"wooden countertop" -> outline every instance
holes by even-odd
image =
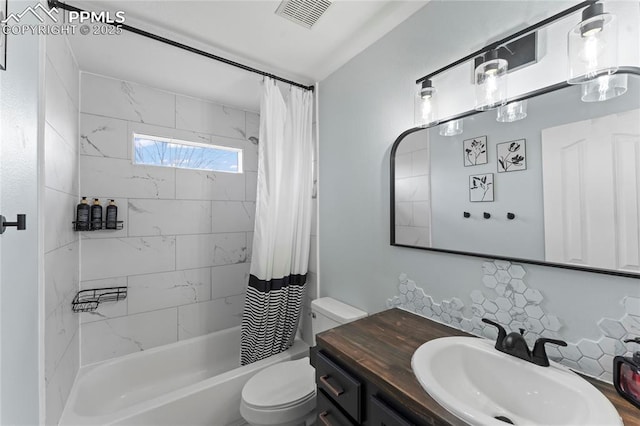
[[[331,354],[388,394],[402,401],[404,406],[427,424],[436,425],[461,425],[465,424],[443,408],[426,393],[416,379],[411,368],[411,358],[415,350],[424,343],[437,338],[451,336],[471,336],[465,332],[449,327],[400,309],[391,309],[316,335],[318,346],[329,350]],[[626,426],[640,426],[640,410],[617,394],[614,388],[609,384],[585,377],[613,403]]]

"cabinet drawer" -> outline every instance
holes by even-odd
[[[345,415],[341,413],[340,409],[336,407],[332,401],[320,390],[317,394],[317,409],[318,417],[316,425],[319,426],[353,426],[353,424]]]
[[[361,421],[361,382],[348,373],[331,360],[322,352],[318,352],[317,356],[316,375],[316,381],[318,388],[324,390],[327,395],[359,424]]]
[[[375,396],[371,395],[369,399],[369,418],[367,424],[373,426],[413,426],[413,423],[410,422],[397,412]]]

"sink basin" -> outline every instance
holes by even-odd
[[[555,363],[548,367],[541,367],[498,351],[494,347],[494,341],[472,337],[446,337],[427,342],[418,348],[412,358],[412,369],[419,382],[431,397],[455,416],[472,425],[490,425],[503,426],[510,423],[517,425],[623,425],[615,408],[607,398],[588,382],[566,368]]]

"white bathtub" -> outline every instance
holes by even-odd
[[[242,423],[239,411],[242,388],[250,377],[265,367],[283,361],[300,358],[308,355],[308,345],[299,339],[288,351],[243,367],[239,367],[240,326],[109,360],[80,368],[59,424],[64,425],[196,425],[223,426]]]

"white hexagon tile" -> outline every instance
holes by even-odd
[[[523,266],[506,261],[496,260],[483,262],[483,282],[485,289],[471,291],[470,296],[471,305],[467,305],[457,297],[437,302],[404,273],[400,274],[398,281],[398,294],[387,301],[387,307],[399,307],[479,336],[495,339],[497,335],[495,328],[482,322],[481,318],[488,318],[498,322],[508,330],[526,329],[525,337],[530,346],[541,336],[556,338],[562,338],[559,333],[563,326],[560,319],[543,308],[544,297],[540,291],[526,285],[525,280],[526,271]],[[547,352],[550,358],[568,367],[609,382],[612,380],[613,357],[627,352],[623,339],[640,336],[640,298],[632,297],[625,297],[622,302],[626,312],[621,319],[603,318],[596,324],[602,335],[596,340],[582,339],[577,342],[569,342],[567,347],[547,346]]]

